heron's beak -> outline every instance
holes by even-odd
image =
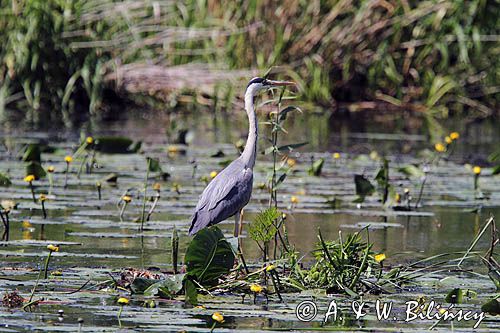
[[[267,80],[270,86],[295,86],[296,84],[295,82],[287,81],[281,81]]]

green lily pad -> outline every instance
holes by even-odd
[[[133,153],[139,150],[140,148],[137,143],[134,144],[133,140],[125,137],[98,137],[95,141],[95,149],[100,152],[114,154],[124,154]]]
[[[375,188],[372,184],[367,178],[362,175],[355,175],[355,180],[354,178],[355,184],[356,194],[358,195],[360,202],[364,201],[364,198],[369,195],[373,194],[375,192]]]
[[[2,173],[0,173],[0,186],[7,187],[11,185],[12,183],[9,177]]]
[[[309,167],[308,173],[309,175],[316,176],[320,176],[321,174],[324,163],[324,158],[319,158],[321,159],[316,160],[310,168]]]
[[[187,274],[202,284],[211,284],[217,281],[218,278],[228,273],[233,266],[235,257],[230,245],[225,239],[221,231],[218,227],[215,226],[199,231],[188,246],[185,257],[185,261],[187,266]]]
[[[30,161],[26,166],[26,175],[34,175],[36,180],[37,179],[43,178],[46,176],[46,172],[39,162],[34,161]]]
[[[41,161],[41,150],[39,145],[37,144],[29,144],[26,148],[25,152],[22,158],[23,162],[30,162],[34,161],[40,163]]]
[[[159,281],[151,285],[143,292],[145,296],[158,296],[161,298],[170,299],[181,290],[183,286],[183,281],[186,274],[178,274],[169,276],[164,280]]]
[[[481,310],[482,311],[492,315],[500,315],[500,303],[497,298],[487,301],[486,303],[482,305]]]

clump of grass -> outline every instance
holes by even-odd
[[[371,249],[373,244],[363,241],[360,232],[348,235],[344,240],[340,233],[338,241],[325,241],[320,230],[318,236],[319,242],[313,253],[315,261],[310,270],[295,274],[301,282],[303,288],[320,288],[327,289],[329,293],[343,293],[355,295],[362,291],[367,290],[364,281],[371,277],[375,277],[380,269],[379,263],[375,260],[374,253]]]

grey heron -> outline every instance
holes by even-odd
[[[257,77],[250,80],[247,86],[244,99],[245,103],[245,109],[248,117],[249,125],[249,131],[245,147],[241,155],[218,174],[207,186],[202,193],[193,215],[189,234],[193,235],[203,228],[216,224],[227,219],[232,216],[235,216],[234,236],[239,237],[241,211],[246,206],[250,199],[252,193],[253,177],[253,169],[256,159],[258,132],[257,119],[254,107],[254,98],[259,91],[265,90],[273,87],[294,85],[294,82],[284,81],[275,81],[264,78]]]

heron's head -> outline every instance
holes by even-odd
[[[270,80],[266,78],[256,77],[249,81],[246,91],[247,95],[249,93],[253,96],[255,96],[259,91],[281,86],[292,86],[296,84],[294,82],[286,81],[280,81]]]

